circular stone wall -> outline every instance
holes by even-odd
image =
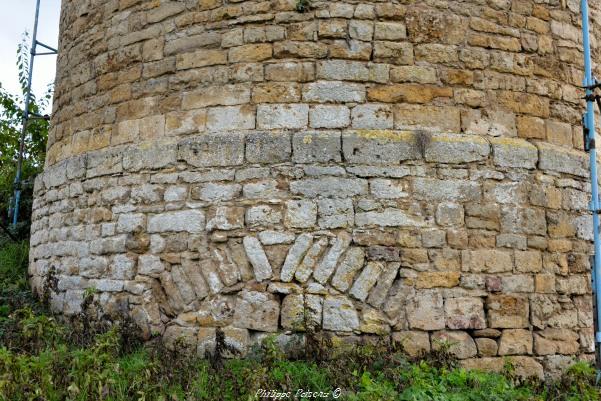
[[[297,13],[295,0],[251,1],[86,1],[64,0],[53,119],[45,171],[36,181],[30,263],[33,287],[41,293],[50,275],[59,278],[50,291],[51,307],[66,315],[79,314],[86,289],[93,288],[103,314],[117,318],[129,313],[148,337],[158,332],[169,346],[180,336],[201,353],[214,347],[216,330],[242,355],[266,333],[277,333],[282,343],[301,340],[308,325],[350,342],[365,334],[385,336],[414,354],[448,341],[466,366],[500,368],[506,355],[526,373],[536,375],[565,366],[573,355],[590,356],[593,341],[590,272],[591,234],[587,156],[581,149],[581,42],[577,1],[488,0],[454,1],[314,2],[308,12]],[[593,33],[599,32],[598,18],[593,18]]]

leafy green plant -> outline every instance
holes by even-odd
[[[18,77],[22,92],[18,94],[10,94],[0,82],[0,223],[4,227],[8,226],[8,218],[12,200],[20,142],[23,114],[26,92],[30,53],[29,52],[29,37],[26,32],[17,50],[17,59]],[[24,141],[24,156],[22,170],[22,202],[19,215],[19,225],[16,234],[19,238],[28,238],[33,194],[33,180],[43,167],[49,126],[48,120],[43,119],[30,119],[25,132]],[[52,98],[53,86],[49,85],[47,90],[39,99],[33,93],[28,111],[33,114],[40,114],[47,109]]]

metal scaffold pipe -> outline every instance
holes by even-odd
[[[23,161],[25,149],[25,142],[28,124],[30,120],[30,109],[32,93],[32,81],[35,57],[38,55],[53,55],[57,53],[57,50],[45,44],[38,42],[37,38],[38,30],[40,7],[40,0],[36,0],[35,16],[29,64],[28,76],[22,120],[22,128],[19,143],[19,150],[17,164],[17,169],[14,182],[14,204],[12,212],[12,226],[15,227],[18,221],[21,193]],[[37,53],[37,48],[38,44],[49,51],[42,53]],[[34,117],[36,116],[34,112]]]
[[[585,149],[589,151],[590,165],[591,190],[592,194],[591,207],[593,223],[594,251],[592,277],[595,311],[595,349],[597,373],[597,382],[601,376],[601,360],[600,356],[601,340],[601,330],[599,326],[601,319],[601,288],[598,288],[601,284],[601,245],[599,235],[599,202],[595,139],[596,134],[594,113],[595,99],[594,90],[596,83],[592,73],[592,64],[591,59],[589,17],[588,0],[581,0],[582,26],[584,58],[584,78],[583,85],[586,89],[586,113],[583,119],[585,132]]]

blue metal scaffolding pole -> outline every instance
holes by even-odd
[[[590,171],[592,200],[590,206],[593,222],[594,250],[592,277],[595,315],[595,348],[597,372],[597,382],[601,376],[601,362],[600,358],[601,336],[601,330],[599,326],[601,319],[601,281],[601,246],[599,234],[599,205],[598,182],[595,140],[596,135],[594,110],[595,100],[594,90],[597,83],[592,74],[592,68],[590,42],[589,17],[588,0],[581,0],[582,25],[583,37],[584,63],[585,71],[583,85],[586,89],[586,100],[587,106],[586,113],[583,120],[585,132],[585,149],[588,149],[590,160]]]
[[[28,124],[32,118],[42,118],[47,119],[47,116],[42,117],[31,113],[29,109],[31,102],[32,81],[35,57],[41,55],[53,55],[57,54],[57,50],[37,40],[40,6],[40,0],[36,0],[36,7],[33,33],[29,64],[28,77],[22,123],[22,128],[20,137],[18,158],[17,163],[17,170],[14,182],[14,204],[12,208],[12,226],[15,227],[18,221],[22,187],[22,170],[25,147],[25,142]],[[45,52],[37,53],[37,45],[48,50]]]

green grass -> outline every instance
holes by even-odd
[[[261,349],[254,351],[249,358],[209,361],[192,357],[193,352],[182,350],[174,353],[155,345],[137,345],[121,335],[118,327],[100,332],[78,333],[78,326],[67,328],[47,312],[29,293],[26,279],[27,243],[0,242],[0,385],[0,401],[126,401],[189,401],[220,400],[231,401],[269,399],[260,397],[260,390],[278,391],[280,399],[314,400],[393,401],[601,401],[601,394],[594,384],[594,368],[583,362],[577,363],[558,380],[545,382],[521,381],[512,376],[510,368],[501,374],[472,371],[457,368],[455,362],[444,349],[424,356],[421,360],[408,359],[400,350],[381,346],[362,346],[335,353],[325,352],[328,358],[311,360],[287,360],[277,348],[273,338],[267,338]],[[315,397],[305,391],[323,392],[324,397]],[[333,390],[340,388],[340,398],[333,397]]]

